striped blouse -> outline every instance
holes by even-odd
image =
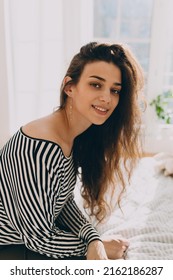
[[[0,152],[0,245],[13,244],[24,244],[31,250],[50,257],[57,258],[61,258],[73,256],[85,255],[87,250],[88,243],[92,241],[100,238],[98,233],[82,214],[75,203],[73,192],[76,181],[72,156],[65,157],[60,146],[53,142],[45,140],[32,138],[24,134],[20,129],[7,143]]]

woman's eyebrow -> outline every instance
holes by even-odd
[[[101,77],[96,75],[91,75],[93,76],[89,76],[89,78],[95,78],[105,82],[106,80],[105,79]],[[117,86],[122,86],[122,84],[117,82],[114,82],[116,83],[112,83]]]

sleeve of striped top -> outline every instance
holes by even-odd
[[[29,249],[54,258],[61,258],[73,256],[78,256],[86,254],[87,247],[82,240],[77,235],[72,232],[67,232],[63,230],[58,229],[55,225],[54,220],[54,189],[55,187],[52,180],[52,175],[47,171],[46,166],[42,164],[41,171],[37,172],[37,184],[31,181],[31,176],[30,179],[30,184],[21,184],[19,192],[19,198],[16,202],[14,206],[16,213],[17,219],[16,228],[20,233],[25,244]],[[40,171],[40,165],[39,168]]]
[[[96,240],[101,240],[98,233],[92,225],[92,224],[87,221],[87,220],[81,212],[76,203],[74,199],[74,195],[72,194],[68,201],[63,208],[63,209],[57,219],[57,222],[67,227],[75,234],[86,243],[88,244],[92,241],[98,239]]]
[[[36,171],[28,170],[25,155],[22,162],[19,161],[16,163],[21,165],[20,169],[22,173],[20,183],[20,187],[14,191],[14,197],[13,201],[16,214],[15,223],[16,228],[21,235],[27,247],[32,250],[51,257],[56,258],[85,255],[87,250],[87,245],[83,240],[89,240],[89,235],[94,240],[94,235],[92,232],[92,228],[82,217],[72,202],[73,208],[76,213],[75,219],[80,220],[80,224],[77,229],[76,227],[74,232],[67,232],[56,227],[55,222],[55,213],[54,213],[56,201],[57,183],[57,174],[48,166],[46,156],[47,158],[50,150],[46,145],[43,150],[40,145],[35,159],[35,163],[30,163]],[[65,208],[65,212],[68,219],[70,219],[69,205],[70,201]],[[95,232],[95,239],[98,239],[98,237]],[[90,228],[91,234],[86,230]]]

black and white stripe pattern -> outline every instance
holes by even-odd
[[[76,180],[74,170],[72,157],[65,157],[60,146],[55,143],[45,140],[32,138],[27,136],[20,129],[8,142],[1,151],[0,156],[0,245],[23,243],[30,249],[54,258],[59,258],[82,255],[86,254],[87,244],[93,240],[100,239],[97,232],[80,211],[74,200],[73,193]],[[64,229],[60,229],[62,225]]]

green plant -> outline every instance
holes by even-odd
[[[159,95],[154,99],[150,102],[150,106],[153,106],[155,110],[156,114],[158,118],[163,120],[166,124],[170,124],[173,114],[173,107],[171,110],[169,107],[170,100],[172,99],[173,102],[173,92],[171,90],[167,90],[169,91],[163,92],[163,93]]]

